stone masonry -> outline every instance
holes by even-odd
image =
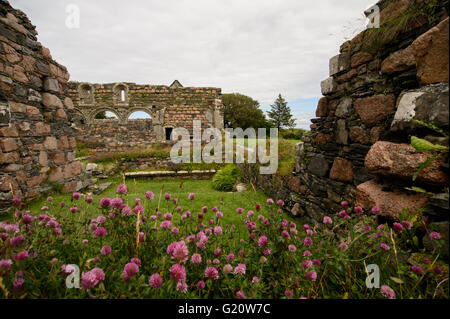
[[[69,193],[85,186],[87,176],[83,176],[80,162],[75,160],[75,138],[71,123],[74,106],[68,94],[68,86],[69,74],[66,68],[53,60],[49,50],[38,42],[35,28],[23,12],[13,9],[7,1],[0,1],[0,198],[0,214],[10,206],[13,195],[25,199],[32,199],[53,188],[57,187]]]
[[[74,104],[77,126],[80,130],[79,139],[98,152],[126,151],[139,147],[144,147],[156,142],[165,142],[169,139],[171,130],[178,127],[187,128],[192,135],[194,120],[200,120],[202,124],[202,129],[213,127],[223,129],[223,108],[220,88],[200,87],[183,87],[176,79],[170,86],[156,85],[141,85],[133,83],[121,83],[99,84],[71,82],[69,92]],[[104,111],[109,111],[118,116],[116,120],[95,119],[96,114]],[[132,120],[128,118],[134,111],[143,111],[150,115],[151,119]]]

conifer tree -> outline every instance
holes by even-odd
[[[281,129],[285,127],[290,128],[295,127],[295,119],[294,119],[290,109],[287,104],[287,103],[280,93],[275,102],[271,105],[271,109],[267,112],[271,123],[278,129]]]

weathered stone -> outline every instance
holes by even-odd
[[[352,99],[350,98],[343,98],[339,103],[336,109],[335,114],[337,117],[341,117],[341,118],[345,117],[349,114],[352,104]]]
[[[52,60],[52,57],[49,49],[43,46],[41,48],[41,52],[44,58],[49,59],[47,60]]]
[[[71,98],[67,97],[64,100],[64,105],[68,108],[66,109],[72,110],[74,107],[74,105]]]
[[[436,26],[429,30],[414,41],[411,46],[413,51],[417,65],[417,74],[420,84],[428,84],[442,82],[449,82],[449,19],[448,17]]]
[[[363,122],[366,126],[372,126],[386,119],[390,114],[394,112],[395,108],[395,95],[391,94],[381,94],[371,97],[363,98],[355,100],[354,105],[355,111],[360,117]]]
[[[348,54],[339,54],[330,59],[329,64],[329,75],[332,76],[338,73],[348,70],[348,69],[350,65],[350,60]]]
[[[57,148],[57,142],[56,138],[52,136],[47,136],[49,137],[46,137],[43,144],[44,146],[47,150],[56,150]]]
[[[51,170],[48,180],[51,182],[58,182],[62,180],[64,178],[63,173],[61,167],[55,167],[55,168]]]
[[[243,192],[247,191],[247,187],[246,184],[240,183],[236,185],[236,191],[239,192]]]
[[[397,110],[395,114],[394,119],[391,125],[391,130],[393,131],[416,128],[418,125],[410,120],[413,119],[427,123],[433,123],[442,127],[449,127],[449,90],[448,83],[441,83],[439,84],[429,85],[415,90],[406,92],[401,94],[398,100]]]
[[[40,184],[46,179],[46,175],[44,174],[40,174],[36,176],[32,176],[28,178],[26,183],[27,185],[27,187],[32,187],[36,186]]]
[[[331,135],[327,134],[319,133],[316,135],[315,142],[318,144],[325,144],[331,142]]]
[[[16,126],[14,125],[9,126],[0,128],[0,136],[7,137],[18,137],[19,135],[19,131],[18,133]]]
[[[25,113],[26,111],[27,105],[20,103],[18,103],[10,101],[9,104],[10,111],[14,113]]]
[[[19,154],[16,152],[11,152],[7,153],[0,153],[0,165],[3,164],[8,164],[18,162],[20,157],[19,158]]]
[[[94,171],[98,170],[98,164],[94,163],[87,163],[86,166],[85,170],[86,169],[88,171]]]
[[[304,212],[303,208],[301,207],[299,203],[295,203],[292,209],[291,210],[291,214],[294,216],[298,216],[303,214]]]
[[[409,0],[399,0],[395,1],[389,2],[385,8],[381,10],[380,15],[380,25],[382,25],[392,20],[405,13],[411,5],[411,1]]]
[[[315,175],[322,177],[326,176],[327,173],[329,168],[329,163],[321,154],[315,156],[311,161],[308,166],[308,171],[314,174]]]
[[[31,116],[40,115],[40,113],[39,109],[33,106],[27,105],[26,108],[26,113]]]
[[[379,141],[372,146],[365,159],[365,166],[371,174],[393,177],[412,181],[413,176],[419,169],[419,165],[424,162],[433,155],[429,153],[423,153],[417,152],[410,144],[397,144],[389,142]],[[440,169],[441,160],[435,161],[418,175],[417,180],[426,183],[434,185],[447,185],[449,181],[448,175]]]
[[[5,18],[0,18],[0,22],[6,24],[11,27],[15,30],[21,33],[26,34],[29,32],[27,30],[23,25],[19,24],[17,18],[12,14],[8,12]]]
[[[72,182],[65,183],[62,189],[62,192],[65,193],[72,193],[76,191],[77,190],[77,186],[78,182],[76,181],[70,181]]]
[[[30,88],[28,91],[28,101],[33,102],[41,102],[42,100],[41,94],[33,89]]]
[[[289,179],[289,189],[293,192],[298,193],[300,192],[301,182],[299,177],[294,176]]]
[[[46,135],[50,133],[51,132],[50,125],[46,123],[42,122],[37,122],[36,125],[36,134],[39,136]]]
[[[63,172],[64,178],[70,178],[79,175],[82,171],[82,167],[80,162],[78,161],[76,161],[66,165]]]
[[[382,134],[383,129],[382,127],[376,126],[377,127],[373,127],[370,131],[370,143],[373,144],[377,142],[380,138],[381,132]]]
[[[427,201],[427,195],[419,193],[413,194],[409,194],[384,190],[384,186],[378,184],[373,179],[357,186],[356,199],[356,204],[367,210],[371,210],[372,207],[377,206],[381,209],[381,215],[390,219],[397,220],[399,219],[401,213],[404,209],[409,212],[416,212],[424,207]]]
[[[355,53],[351,58],[351,67],[354,68],[355,68],[363,64],[372,60],[373,58],[374,57],[370,54],[366,52],[357,52],[359,53]]]
[[[43,167],[47,167],[48,165],[48,157],[46,152],[42,151],[39,154],[39,164]]]
[[[381,72],[384,74],[391,74],[397,72],[408,70],[416,65],[415,57],[414,56],[414,52],[411,46],[410,46],[405,49],[397,51],[393,53],[382,62],[381,67]]]
[[[353,167],[351,162],[341,158],[337,157],[336,157],[333,163],[333,165],[330,171],[330,178],[336,180],[344,182],[352,182],[354,176],[353,171]]]
[[[19,82],[24,83],[28,82],[28,77],[26,76],[24,68],[18,65],[14,65],[13,70],[13,76],[14,80]]]
[[[9,152],[14,151],[18,149],[18,146],[15,139],[13,138],[7,138],[0,140],[0,147],[3,152]]]
[[[63,108],[63,104],[61,101],[56,95],[48,93],[43,93],[42,96],[42,102],[44,105],[45,106],[49,108]]]
[[[27,72],[31,72],[34,70],[34,66],[36,61],[33,57],[25,55],[22,60],[21,65],[24,69]]]
[[[300,142],[295,145],[295,171],[300,171],[302,163],[304,147],[304,143],[302,142]]]
[[[334,78],[330,77],[325,80],[321,82],[321,91],[323,95],[326,95],[331,94],[337,90],[337,84]]]
[[[66,137],[68,136],[61,136],[58,140],[58,149],[62,150],[66,149],[70,147],[68,138]]]
[[[432,216],[438,219],[439,220],[444,220],[448,219],[449,209],[449,197],[448,188],[446,193],[433,194],[428,200],[427,205],[425,208],[424,213],[430,216]]]
[[[341,119],[337,121],[336,134],[336,142],[339,144],[344,144],[344,145],[348,144],[348,132],[346,129],[346,121]]]
[[[325,97],[323,97],[319,100],[318,105],[316,111],[316,117],[326,117],[328,114],[328,99]]]
[[[47,77],[44,80],[44,90],[51,92],[58,93],[59,91],[59,85],[57,80],[53,78]]]
[[[63,110],[65,109],[60,108],[59,107],[55,113],[55,117],[58,118],[67,119],[67,115],[65,111]]]
[[[98,195],[102,193],[108,188],[112,185],[112,182],[107,182],[99,184],[97,188],[92,192],[97,195]]]
[[[7,172],[15,172],[23,169],[24,166],[19,164],[17,164],[13,163],[8,165],[3,169]]]
[[[37,60],[35,64],[35,69],[38,74],[43,75],[50,75],[50,69],[49,64],[41,60]]]
[[[365,130],[358,126],[352,126],[354,127],[350,127],[349,134],[350,140],[354,142],[363,144],[367,144],[369,143],[369,139]]]
[[[62,152],[57,153],[53,154],[52,159],[54,164],[58,164],[56,165],[62,164],[66,162],[66,153]]]

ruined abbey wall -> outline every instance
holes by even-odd
[[[442,157],[421,173],[415,182],[411,181],[413,175],[430,154],[419,153],[409,145],[412,135],[437,143],[448,144],[448,140],[434,131],[410,122],[412,118],[428,123],[433,123],[447,131],[449,127],[449,94],[448,87],[449,65],[449,36],[448,1],[391,0],[379,2],[381,25],[379,29],[366,30],[341,46],[339,54],[329,60],[329,77],[321,83],[323,97],[319,102],[311,130],[296,147],[296,165],[292,176],[258,175],[256,168],[249,165],[243,167],[244,176],[273,197],[285,200],[287,209],[307,222],[320,223],[325,215],[340,211],[343,200],[370,210],[375,205],[379,206],[384,217],[391,220],[399,219],[403,207],[412,213],[423,208],[427,217],[448,237],[448,155]],[[408,190],[414,186],[423,188],[436,195],[423,194]]]
[[[75,133],[71,126],[73,104],[68,94],[68,86],[69,74],[66,68],[53,60],[49,50],[38,42],[35,28],[23,12],[13,9],[7,1],[0,1],[0,213],[10,206],[13,195],[23,199],[31,199],[46,191],[56,188],[69,192],[82,188],[85,184],[85,180],[81,178],[82,170],[80,162],[75,159]]]
[[[298,207],[311,212],[325,212],[330,208],[338,209],[340,200],[356,202],[366,208],[378,205],[388,218],[398,218],[401,207],[413,211],[422,208],[426,202],[426,195],[405,191],[405,187],[420,186],[428,188],[448,185],[448,164],[442,159],[423,172],[414,184],[411,178],[427,155],[416,153],[409,144],[411,134],[434,141],[440,138],[436,132],[410,123],[411,117],[428,123],[433,122],[442,128],[448,129],[448,50],[449,22],[446,1],[427,1],[397,0],[380,2],[381,16],[379,29],[369,29],[342,45],[339,54],[331,59],[329,65],[330,77],[321,83],[323,97],[319,102],[309,136],[305,137],[296,171],[305,190]],[[401,30],[398,26],[406,15],[411,17]]]
[[[118,151],[122,152],[148,146],[156,142],[166,142],[170,134],[170,129],[181,127],[187,128],[192,136],[193,129],[193,120],[201,120],[202,129],[213,127],[223,129],[223,110],[221,98],[221,89],[205,87],[183,87],[177,80],[171,86],[153,85],[140,85],[132,83],[121,83],[99,84],[71,82],[69,92],[74,104],[76,112],[76,124],[79,130],[79,134],[77,138],[98,153]],[[143,111],[150,115],[151,119],[132,120],[128,117],[135,111]],[[104,110],[116,114],[117,119],[95,119],[96,115]]]

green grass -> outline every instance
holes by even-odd
[[[212,206],[216,206],[223,212],[222,225],[236,225],[238,231],[243,232],[247,231],[244,224],[241,222],[248,210],[254,210],[256,215],[259,213],[255,211],[255,203],[259,202],[264,206],[267,196],[261,192],[255,191],[250,187],[247,192],[238,193],[224,192],[213,190],[211,180],[184,180],[180,189],[180,181],[172,180],[167,180],[159,181],[138,179],[140,180],[126,180],[126,184],[128,188],[128,203],[132,208],[135,198],[141,198],[145,211],[147,217],[155,213],[162,184],[164,185],[160,207],[160,212],[165,213],[170,207],[171,211],[174,205],[170,202],[170,205],[164,198],[165,192],[169,192],[173,197],[179,198],[179,205],[185,210],[190,210],[194,216],[200,211],[203,206],[207,206],[209,210],[205,217],[205,223],[214,216],[211,211]],[[75,203],[71,203],[71,195],[65,194],[52,195],[54,199],[51,205],[44,198],[33,202],[28,205],[27,209],[31,210],[33,215],[40,213],[42,206],[46,205],[51,207],[50,212],[57,212],[66,218],[71,215],[68,208]],[[94,201],[90,204],[89,212],[92,219],[103,213],[99,208],[99,202],[102,197],[116,197],[115,191],[117,187],[121,182],[121,177],[107,179],[113,183],[107,191],[100,195],[93,195]],[[146,204],[146,199],[144,193],[148,190],[154,191],[155,197],[151,204],[151,212]],[[86,205],[83,198],[76,202],[81,210]],[[188,193],[195,193],[195,198],[193,202],[188,200]],[[64,201],[68,204],[64,209],[59,209],[59,202]],[[240,215],[235,212],[238,207],[244,208],[244,214]],[[290,221],[296,221],[286,213],[283,213],[284,218]],[[223,205],[220,206],[221,198],[223,198]],[[56,210],[52,207],[58,207]]]

